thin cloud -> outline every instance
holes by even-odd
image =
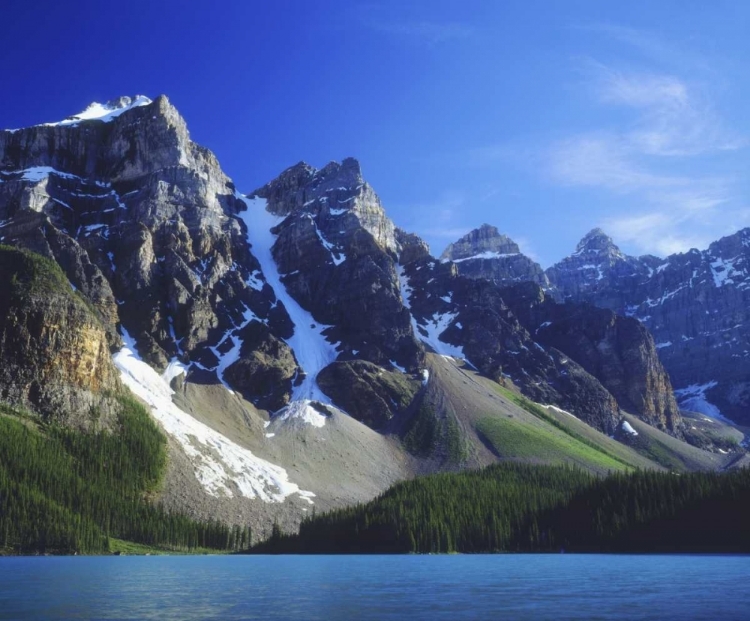
[[[744,138],[733,134],[727,130],[710,102],[710,95],[700,87],[674,75],[640,71],[620,71],[588,59],[584,64],[590,76],[591,87],[599,101],[604,104],[632,108],[635,114],[631,125],[623,134],[623,138],[631,143],[633,148],[647,155],[668,156],[683,156],[722,151],[735,150],[745,145]]]
[[[729,131],[714,108],[710,88],[676,74],[648,70],[620,69],[586,58],[579,66],[585,77],[585,85],[594,102],[607,108],[619,107],[631,113],[630,119],[620,120],[616,126],[600,128],[570,136],[549,146],[545,155],[545,169],[552,180],[561,185],[585,187],[631,197],[637,209],[626,214],[610,217],[601,223],[614,238],[645,253],[670,254],[706,244],[718,231],[718,225],[735,199],[736,180],[729,177],[719,178],[694,173],[695,167],[710,164],[712,158],[740,149],[746,145],[745,138]],[[652,54],[665,56],[670,48],[661,45],[653,38],[625,29],[612,31],[619,38]]]
[[[475,34],[475,29],[465,24],[456,22],[408,21],[387,21],[366,17],[362,22],[370,29],[402,38],[409,41],[431,45],[437,45],[455,41],[464,40]]]
[[[632,160],[631,153],[626,142],[616,135],[601,132],[576,136],[560,142],[549,148],[547,155],[548,170],[554,180],[565,185],[599,187],[618,192],[632,192],[653,188],[678,186],[684,183],[685,179],[652,173]]]
[[[712,73],[714,72],[704,55],[697,53],[692,49],[667,40],[663,37],[651,31],[613,24],[601,23],[572,26],[574,29],[602,35],[608,40],[615,41],[628,47],[649,61],[660,65],[681,68],[692,72],[697,71]]]

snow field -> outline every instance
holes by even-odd
[[[133,339],[124,331],[124,347],[114,355],[113,360],[120,373],[123,383],[149,406],[154,417],[168,434],[177,440],[194,465],[196,478],[210,495],[231,497],[235,496],[235,490],[240,496],[270,503],[279,503],[296,494],[311,504],[312,492],[302,490],[295,484],[291,482],[285,469],[260,458],[194,418],[176,406],[172,400],[173,391],[170,386],[171,380],[185,372],[185,366],[174,360],[161,375],[139,358]]]

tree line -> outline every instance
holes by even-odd
[[[119,397],[121,408],[116,432],[81,433],[52,423],[43,425],[6,406],[0,406],[0,553],[104,553],[110,549],[110,537],[170,550],[194,550],[200,548],[235,550],[249,547],[251,539],[250,527],[228,526],[218,522],[198,522],[180,514],[168,512],[150,500],[158,489],[166,464],[166,439],[141,404],[129,397]]]
[[[678,475],[666,472],[641,471],[598,478],[571,466],[542,466],[502,463],[477,471],[433,475],[398,484],[376,499],[366,504],[312,516],[303,522],[298,535],[284,535],[276,528],[271,538],[249,550],[253,553],[377,553],[586,552],[750,552],[750,471],[744,469],[721,474],[704,472]]]

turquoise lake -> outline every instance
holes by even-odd
[[[750,619],[750,556],[510,555],[447,556],[324,556],[64,557],[0,558],[0,619],[204,620],[287,619],[291,620],[474,619],[601,619],[679,619],[736,620]]]

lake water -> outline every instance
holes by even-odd
[[[627,619],[732,620],[750,619],[750,556],[478,555],[476,556],[402,556],[228,557],[216,556],[172,557],[55,557],[0,558],[0,619],[108,619],[209,620],[281,619],[300,620],[467,619]]]

